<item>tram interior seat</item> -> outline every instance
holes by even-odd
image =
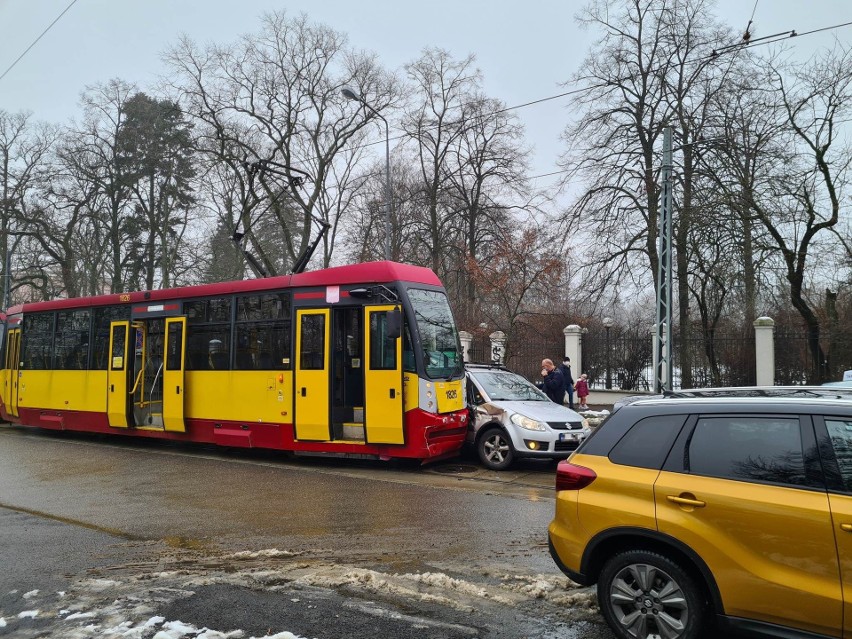
[[[228,352],[217,352],[215,353],[211,353],[209,359],[210,369],[215,370],[224,370],[228,368]]]
[[[270,352],[263,351],[258,354],[257,361],[257,370],[270,370],[274,368],[274,361]]]
[[[237,351],[236,356],[236,365],[237,369],[242,370],[251,370],[255,369],[254,361],[251,352],[247,351]]]

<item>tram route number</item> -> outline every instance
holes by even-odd
[[[457,398],[458,393],[456,389],[451,389],[446,391],[446,396],[448,400],[452,400]]]

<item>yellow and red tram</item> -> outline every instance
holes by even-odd
[[[391,262],[374,262],[255,280],[25,304],[7,309],[0,412],[7,421],[43,428],[108,433],[217,444],[234,447],[260,447],[309,454],[330,454],[378,458],[412,458],[427,461],[457,454],[463,444],[467,425],[463,387],[463,363],[455,323],[441,282],[430,269]]]

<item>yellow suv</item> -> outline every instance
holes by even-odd
[[[693,639],[708,630],[707,637],[762,636],[773,637],[852,637],[852,394],[815,388],[703,393],[699,392],[634,401],[614,412],[557,470],[555,517],[549,527],[550,552],[559,567],[573,580],[584,585],[596,584],[601,613],[617,637],[624,639]]]

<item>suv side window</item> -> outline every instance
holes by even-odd
[[[643,418],[634,424],[613,449],[609,455],[610,461],[617,464],[659,470],[670,450],[673,443],[686,419],[686,415],[666,415]]]
[[[752,416],[738,416],[710,417],[699,417],[690,439],[687,452],[688,471],[694,474],[738,480],[801,485],[811,485],[806,476],[800,424],[798,418]]]
[[[848,419],[834,418],[825,418],[825,425],[827,429],[840,473],[842,486],[847,492],[852,492],[852,420]]]

